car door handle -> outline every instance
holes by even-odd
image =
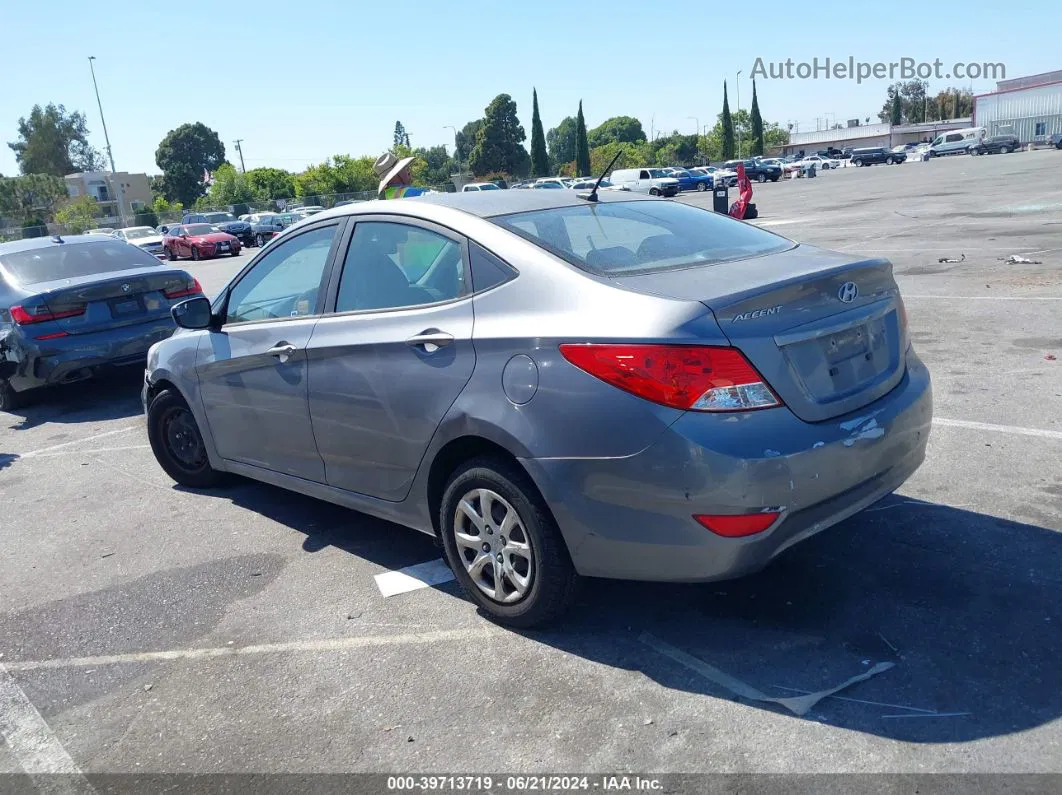
[[[267,353],[277,358],[282,362],[287,362],[290,357],[295,354],[297,350],[296,346],[282,341],[267,351]]]
[[[436,329],[428,329],[406,340],[406,344],[412,347],[421,347],[427,352],[431,353],[454,342],[454,336]]]

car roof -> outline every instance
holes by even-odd
[[[96,245],[114,241],[114,237],[95,234],[85,234],[83,235],[73,235],[61,237],[62,243],[58,243],[51,237],[29,238],[0,244],[0,255],[11,254],[62,245]]]

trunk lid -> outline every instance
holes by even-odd
[[[891,391],[904,376],[907,339],[903,306],[889,260],[858,258],[802,244],[786,251],[755,258],[681,270],[616,278],[618,286],[674,299],[699,301],[710,309],[730,343],[741,350],[795,415],[808,422],[823,421],[858,409]]]
[[[194,279],[182,270],[161,268],[138,268],[33,285],[51,312],[58,316],[57,324],[66,334],[73,335],[154,321],[169,314],[170,306],[188,296],[169,298],[165,292],[175,293],[189,288]]]

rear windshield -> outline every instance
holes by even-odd
[[[212,224],[219,223],[233,222],[237,220],[233,215],[226,213],[213,213],[209,214],[205,214],[203,217],[205,221]]]
[[[217,232],[220,230],[209,224],[192,224],[184,227],[184,231],[190,235],[209,235]]]
[[[636,274],[714,264],[772,253],[791,248],[796,244],[785,238],[714,212],[675,202],[637,201],[581,205],[500,216],[492,219],[497,224],[531,241],[580,268],[603,275]]]
[[[119,240],[88,243],[68,243],[51,245],[47,247],[3,255],[1,259],[4,267],[22,284],[33,284],[88,276],[145,267],[160,267],[159,260],[141,249]]]

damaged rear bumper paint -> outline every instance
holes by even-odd
[[[691,582],[727,579],[760,569],[785,549],[853,515],[897,489],[923,463],[932,417],[932,391],[929,371],[911,349],[902,381],[889,393],[854,413],[818,423],[803,422],[785,408],[726,415],[687,412],[650,447],[630,457],[599,459],[522,459],[553,510],[577,569],[582,575],[624,579]],[[692,518],[696,514],[745,513],[781,507],[783,516],[768,531],[744,538],[725,538],[708,531]],[[771,448],[764,448],[762,439],[772,439]]]

